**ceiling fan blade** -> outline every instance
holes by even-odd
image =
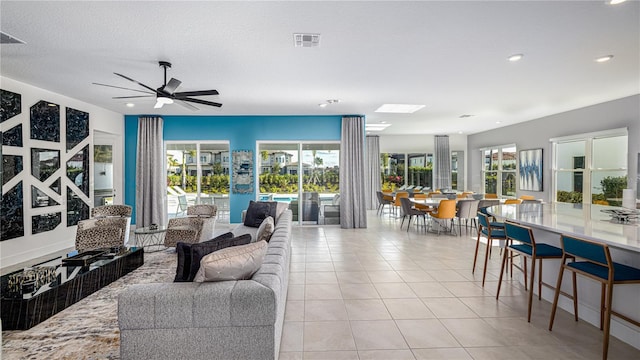
[[[171,78],[167,85],[163,87],[163,90],[169,94],[173,94],[176,89],[180,86],[181,82],[181,81],[174,78]]]
[[[188,103],[181,100],[178,100],[176,99],[175,103],[180,105],[190,110],[194,111],[198,111],[200,109]]]
[[[180,98],[192,96],[200,96],[215,95],[219,95],[219,92],[216,90],[203,90],[199,91],[179,92],[177,92],[173,94],[176,98]]]
[[[142,95],[140,96],[128,96],[112,97],[112,99],[125,99],[142,98],[150,98],[157,97],[154,95]]]
[[[155,90],[153,93],[151,92],[135,89],[111,85],[99,83],[95,83],[95,82],[91,84],[102,86],[114,88],[121,89],[138,92],[150,94],[155,94]]]
[[[223,105],[220,103],[212,102],[198,99],[190,98],[179,98],[178,100],[186,101],[206,105],[217,107],[221,107]]]
[[[154,89],[146,85],[128,77],[124,75],[117,73],[114,72],[114,74],[132,82],[133,82],[151,91],[154,93],[157,93],[156,89]]]

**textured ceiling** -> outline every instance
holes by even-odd
[[[365,114],[369,123],[386,122],[393,124],[380,134],[468,134],[640,93],[640,2],[632,1],[613,6],[601,1],[537,1],[309,2],[119,1],[115,2],[9,1],[0,1],[0,30],[25,41],[26,45],[1,45],[0,75],[125,114],[182,114],[205,115],[275,114],[298,115],[333,114]],[[221,96],[202,98],[223,103],[221,110],[200,105],[201,111],[192,112],[174,104],[155,111],[153,99],[135,100],[135,108],[126,108],[124,100],[113,100],[113,96],[137,95],[131,91],[95,86],[92,81],[137,89],[136,85],[114,75],[116,71],[156,88],[162,84],[162,72],[156,61],[167,60],[174,64],[168,75],[183,81],[179,91],[217,88]],[[423,104],[427,106],[413,114],[378,114],[373,111],[384,103]],[[303,32],[322,34],[320,48],[297,48],[293,47],[293,34]],[[594,58],[613,53],[614,59],[606,63],[595,63]],[[516,52],[526,56],[513,64],[505,59]],[[328,99],[342,100],[321,109],[317,105]],[[463,114],[475,115],[465,119],[458,118]]]

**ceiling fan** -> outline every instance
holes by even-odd
[[[164,82],[162,86],[156,89],[135,80],[124,75],[114,72],[114,74],[139,85],[147,90],[134,89],[111,85],[98,83],[92,83],[96,85],[122,89],[144,93],[149,95],[123,96],[113,97],[113,99],[130,99],[137,98],[156,97],[155,109],[161,108],[166,104],[173,104],[174,102],[194,111],[200,110],[197,107],[190,104],[188,102],[217,107],[222,107],[221,103],[214,102],[193,98],[195,96],[200,96],[219,95],[218,90],[204,90],[196,91],[176,92],[177,88],[181,85],[181,81],[172,77],[167,84],[167,69],[171,67],[171,63],[166,61],[159,61],[159,66],[164,69]]]

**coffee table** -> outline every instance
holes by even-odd
[[[26,330],[38,324],[75,303],[139,267],[144,263],[144,249],[139,247],[117,249],[104,249],[104,255],[95,257],[92,262],[83,266],[76,261],[71,261],[69,265],[63,265],[63,258],[59,257],[34,266],[26,271],[17,271],[0,277],[1,291],[1,317],[3,330]],[[37,275],[19,286],[15,286],[15,277],[27,273],[32,276],[35,271]]]
[[[165,248],[164,243],[164,238],[167,230],[167,226],[158,226],[156,227],[146,227],[136,228],[134,232],[136,239],[136,246],[146,248],[148,252],[157,251],[163,250]]]

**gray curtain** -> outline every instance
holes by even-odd
[[[365,193],[366,184],[365,175],[365,140],[365,122],[364,117],[358,116],[344,116],[342,120],[341,142],[340,149],[340,222],[342,228],[367,228]]]
[[[451,156],[449,142],[449,137],[445,135],[435,135],[434,171],[433,175],[434,179],[434,189],[451,189]]]
[[[157,224],[161,225],[165,224],[167,216],[167,210],[165,206],[166,188],[166,173],[163,172],[165,159],[163,145],[163,119],[160,117],[139,117],[138,130],[136,182],[136,228],[145,227],[151,224]]]
[[[366,204],[366,208],[370,210],[377,208],[377,199],[376,192],[381,190],[380,164],[379,141],[379,136],[367,136],[366,139],[367,150],[366,157],[367,164],[366,171],[367,171],[366,178],[366,191],[365,196]]]

